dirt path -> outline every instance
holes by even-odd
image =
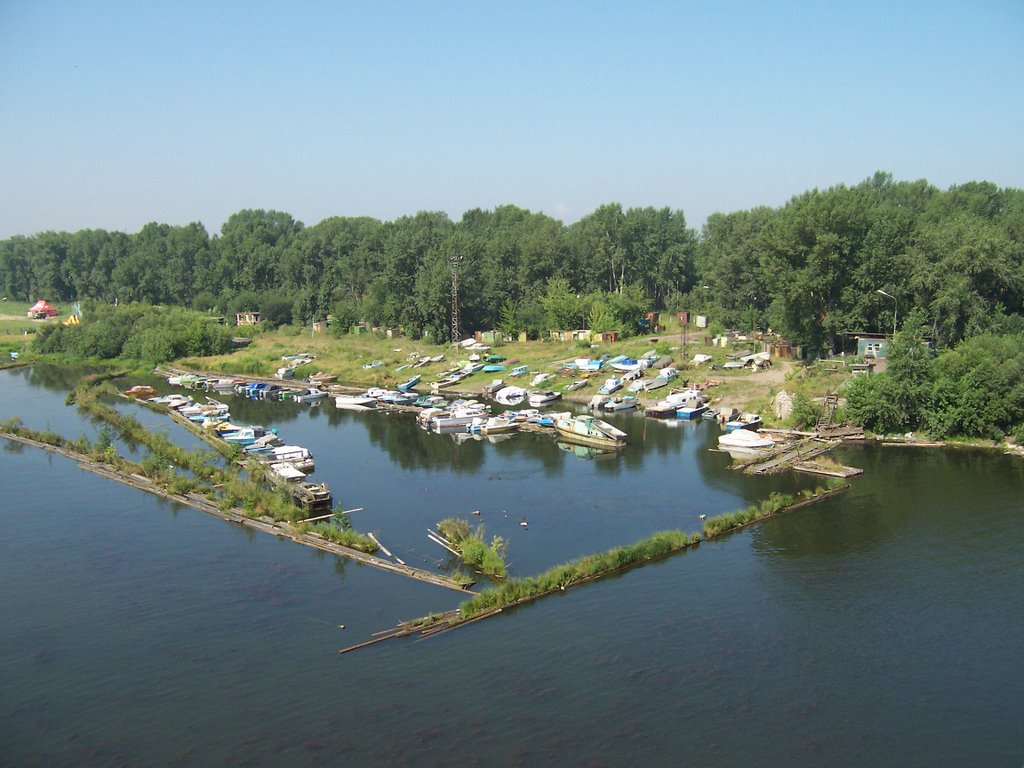
[[[753,401],[766,396],[773,396],[784,387],[786,375],[793,364],[787,361],[780,361],[768,370],[725,378],[721,393],[716,392],[714,388],[708,390],[714,405],[721,408],[743,410]]]

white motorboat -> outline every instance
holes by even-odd
[[[337,395],[335,398],[335,406],[340,409],[363,410],[375,409],[378,402],[376,398],[367,394],[361,395]]]
[[[545,391],[541,392],[535,392],[530,394],[528,400],[531,407],[538,408],[551,403],[561,398],[561,393],[550,391]]]
[[[528,396],[527,390],[521,387],[507,386],[495,393],[494,398],[497,402],[503,405],[514,406],[521,404]]]
[[[738,429],[721,435],[718,439],[719,447],[730,452],[739,452],[756,453],[774,447],[774,441],[761,437],[758,433],[744,429]]]

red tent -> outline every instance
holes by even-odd
[[[29,318],[48,317],[53,317],[58,315],[59,313],[55,308],[48,304],[46,300],[40,299],[28,310],[27,315]]]

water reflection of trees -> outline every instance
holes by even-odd
[[[917,501],[914,492],[907,493],[907,473],[914,470],[907,462],[914,457],[896,454],[880,455],[876,447],[845,452],[845,460],[865,469],[865,475],[854,479],[850,490],[795,513],[800,517],[772,520],[753,531],[752,544],[755,550],[790,557],[831,556],[871,550],[905,524],[909,512]]]
[[[106,371],[103,367],[80,365],[65,365],[35,364],[30,367],[19,369],[30,383],[48,390],[66,392],[75,388],[85,376]]]
[[[375,413],[357,414],[353,412],[351,416],[363,416],[359,421],[365,429],[371,443],[386,452],[392,461],[404,470],[431,469],[449,469],[461,473],[473,472],[479,469],[483,462],[483,445],[474,441],[458,444],[448,435],[433,434],[421,429],[411,417],[400,414],[379,414]]]
[[[265,424],[272,422],[275,424],[297,420],[303,410],[309,408],[305,404],[283,401],[254,400],[240,395],[227,395],[222,398],[215,393],[205,393],[229,405],[232,421],[238,423]]]

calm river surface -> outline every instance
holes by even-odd
[[[213,765],[606,766],[1022,765],[1024,756],[1024,461],[986,452],[879,447],[849,448],[838,458],[867,470],[847,493],[644,568],[425,641],[397,640],[341,657],[336,651],[404,619],[457,606],[461,596],[256,533],[100,478],[55,455],[0,441],[0,523],[0,764],[19,766]],[[286,441],[310,447],[317,459],[316,479],[327,481],[344,507],[366,507],[352,518],[410,564],[446,570],[445,553],[426,539],[426,529],[442,517],[478,511],[488,533],[507,537],[513,574],[522,575],[667,528],[700,529],[699,515],[729,511],[779,491],[815,485],[806,477],[746,478],[728,470],[728,456],[711,451],[718,429],[706,423],[670,427],[634,416],[617,420],[633,441],[623,455],[595,460],[576,457],[542,436],[519,435],[498,445],[425,434],[406,418],[230,399],[234,417],[278,427]],[[95,436],[96,427],[63,401],[75,377],[44,368],[0,372],[0,420],[16,415],[32,428]],[[121,406],[189,446],[190,434],[135,406]]]

